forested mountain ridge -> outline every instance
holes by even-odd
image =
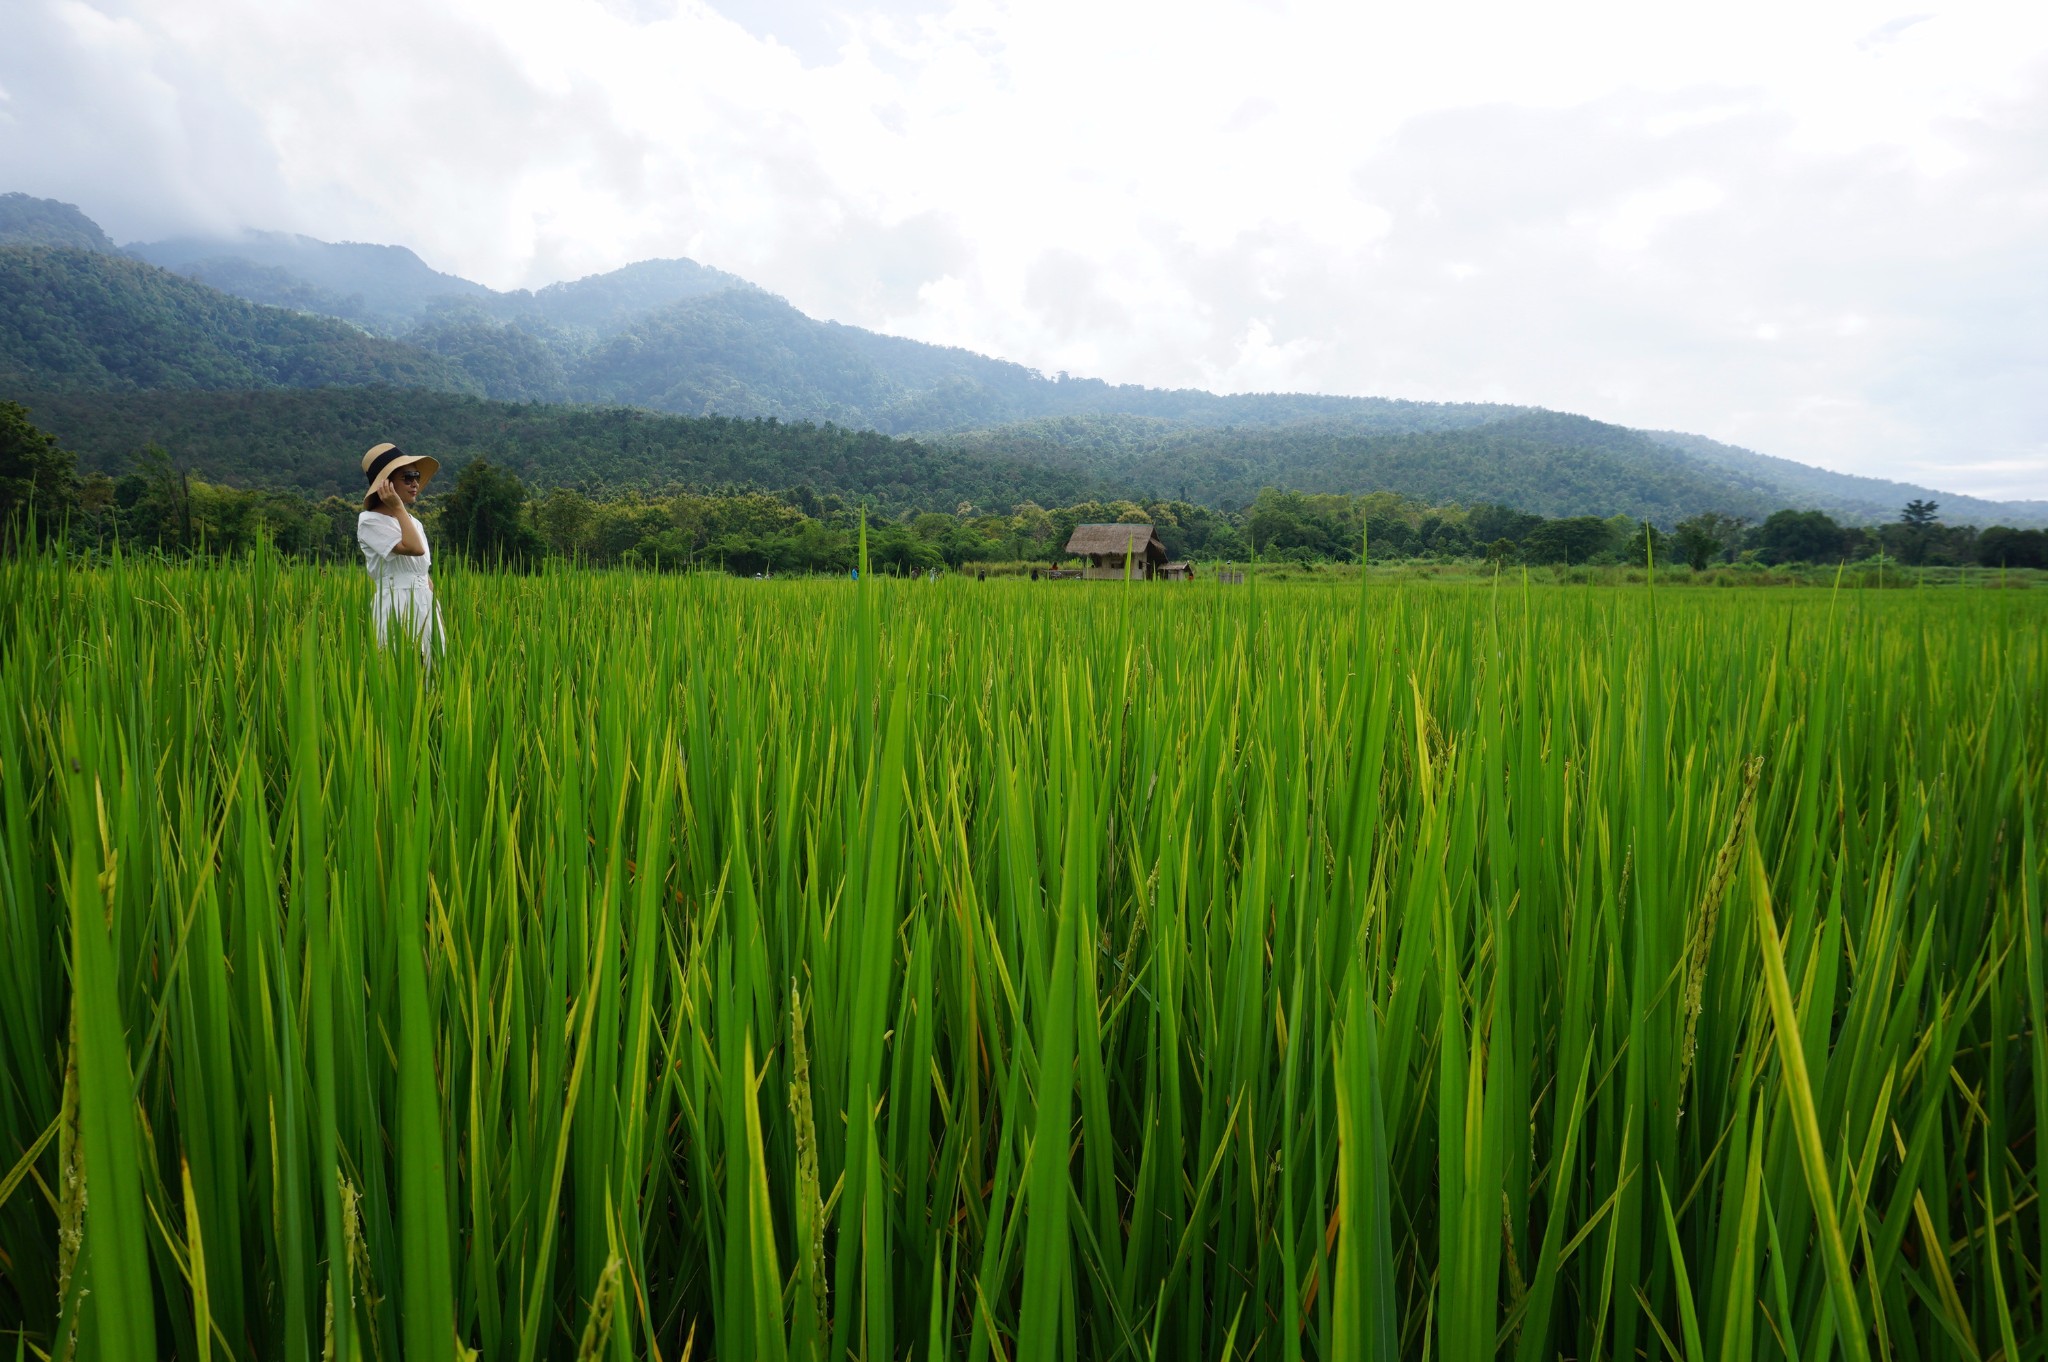
[[[90,251],[30,246],[0,246],[0,389],[31,390],[235,389],[376,384],[474,392],[478,385],[458,367],[420,349],[373,336],[333,319],[252,304],[137,260]]]
[[[297,295],[316,308],[363,324],[394,328],[418,318],[433,299],[485,299],[493,293],[486,286],[432,269],[407,247],[352,242],[334,243],[283,232],[251,232],[235,238],[193,237],[127,245],[126,252],[134,257],[261,303],[282,306],[300,306],[286,299]]]
[[[741,277],[684,258],[647,259],[610,271],[552,284],[533,291],[519,290],[495,294],[488,307],[492,315],[508,321],[534,320],[565,331],[583,330],[597,336],[607,336],[647,313],[690,299],[733,290],[761,292]]]
[[[1065,449],[1078,467],[1143,496],[1170,497],[1223,507],[1247,506],[1266,486],[1321,493],[1385,490],[1436,504],[1494,502],[1549,516],[1623,514],[1667,525],[1708,510],[1759,520],[1786,503],[1767,491],[1735,485],[1713,468],[1676,455],[1639,432],[1563,413],[1525,410],[1466,427],[1364,434],[1336,422],[1304,423],[1268,429],[1180,429],[1160,433],[1150,445],[1090,449],[1072,442]]]
[[[1938,501],[1945,518],[1985,523],[2048,525],[2048,500],[1993,501],[1888,480],[1825,470],[1683,432],[1643,431],[1641,435],[1747,483],[1781,503],[1822,510],[1857,521],[1892,519],[1909,500]]]
[[[1538,408],[1296,394],[1223,394],[1114,385],[812,318],[741,278],[686,260],[655,260],[529,292],[504,293],[434,270],[405,248],[331,243],[270,232],[133,247],[231,288],[239,298],[115,253],[93,222],[68,204],[0,195],[0,241],[60,239],[74,248],[0,247],[0,397],[102,388],[239,390],[364,385],[472,394],[505,401],[629,406],[693,416],[718,415],[914,436],[926,450],[944,447],[1144,494],[1244,505],[1264,486],[1313,492],[1395,491],[1440,502],[1506,502],[1551,514],[1637,515],[1666,523],[1705,510],[1757,519],[1780,507],[1819,508],[1860,521],[1888,520],[1909,500],[1938,501],[1947,520],[2048,526],[2048,503],[1995,503],[1920,487],[1839,475],[1683,434],[1638,431]],[[524,470],[540,483],[580,485],[615,472],[624,488],[679,478],[633,455],[602,451],[601,442],[551,460],[536,444]],[[128,404],[100,429],[174,448],[198,403]],[[270,442],[291,402],[250,397],[251,439]],[[775,458],[754,467],[726,464],[726,475],[753,486],[788,485]],[[414,409],[404,394],[386,391],[357,403],[397,418]],[[573,427],[566,415],[521,424],[528,433]],[[211,436],[189,455],[210,463],[227,453]],[[214,472],[232,483],[263,476],[229,462]],[[114,458],[99,436],[80,449]]]
[[[361,446],[382,437],[433,453],[451,468],[483,456],[537,488],[570,487],[595,496],[715,488],[781,491],[804,486],[898,510],[996,509],[1122,498],[1182,501],[1241,512],[1267,487],[1310,493],[1388,492],[1429,504],[1502,504],[1546,516],[1623,515],[1668,526],[1707,510],[1760,523],[1783,503],[1717,481],[1711,468],[1664,456],[1641,433],[1555,413],[1530,413],[1463,430],[1368,435],[1295,427],[1227,432],[1191,428],[1166,432],[1166,448],[1132,453],[1069,441],[1065,448],[896,437],[836,425],[765,418],[685,417],[630,408],[492,402],[471,396],[373,386],[269,391],[10,392],[90,470],[117,475],[136,467],[136,452],[155,445],[208,481],[321,496],[354,492]],[[2043,522],[2002,514],[1990,520],[2020,526]]]
[[[1000,443],[1009,424],[1064,417],[1134,417],[1201,427],[1271,427],[1306,421],[1338,422],[1359,430],[1427,430],[1473,425],[1526,408],[1302,394],[1214,394],[1199,390],[1146,388],[1062,375],[1048,377],[1028,367],[955,347],[939,346],[811,318],[774,295],[751,289],[710,294],[655,311],[624,329],[572,368],[572,391],[592,398],[685,413],[710,410],[793,419],[825,419],[929,439],[977,432],[980,445]]]
[[[650,260],[532,291],[500,292],[433,270],[405,248],[327,242],[279,233],[250,233],[238,238],[181,239],[129,245],[130,253],[251,301],[338,317],[453,359],[493,398],[630,404],[662,411],[838,422],[893,434],[951,435],[1045,417],[1118,413],[1200,425],[1273,425],[1314,418],[1352,422],[1361,430],[1414,430],[1473,424],[1517,408],[1296,394],[1221,395],[1044,375],[1020,364],[813,318],[735,275],[683,259]]]
[[[32,245],[83,250],[114,254],[118,250],[101,228],[74,205],[34,197],[18,192],[0,193],[0,245]]]
[[[644,260],[612,271],[533,290],[502,291],[433,269],[406,247],[330,241],[279,232],[250,232],[228,237],[190,237],[128,244],[126,253],[255,302],[325,312],[395,337],[446,309],[468,309],[499,322],[586,333],[584,341],[608,335],[632,319],[684,299],[751,285],[737,276],[683,259]]]
[[[1071,464],[966,451],[830,425],[721,417],[684,417],[630,409],[492,402],[465,395],[388,388],[362,387],[241,392],[5,393],[29,407],[37,424],[78,455],[82,470],[119,476],[138,467],[137,452],[153,445],[206,481],[321,497],[361,492],[360,453],[371,440],[388,439],[434,456],[449,470],[483,457],[538,488],[569,487],[595,496],[715,489],[785,490],[802,487],[872,501],[879,509],[954,511],[963,503],[979,506],[1054,505],[1119,494],[1110,485]]]

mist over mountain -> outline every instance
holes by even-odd
[[[497,321],[587,333],[586,340],[604,336],[651,311],[695,296],[753,287],[739,277],[683,259],[642,261],[601,275],[553,284],[539,290],[501,291],[432,269],[412,251],[400,246],[327,242],[300,235],[255,231],[227,237],[189,237],[128,244],[126,253],[252,301],[339,316],[395,337],[445,311],[470,311]]]
[[[2000,503],[1823,470],[1678,432],[1644,432],[1535,408],[1303,394],[1223,394],[1108,384],[812,318],[740,277],[684,259],[651,260],[537,290],[498,291],[433,269],[406,247],[324,241],[271,231],[140,243],[118,251],[91,220],[69,204],[0,194],[0,396],[142,391],[249,392],[250,441],[319,463],[285,404],[264,390],[352,387],[406,389],[519,403],[579,404],[916,437],[921,451],[947,446],[976,461],[1042,465],[1062,489],[1074,481],[1221,506],[1249,504],[1261,487],[1336,492],[1387,490],[1438,501],[1499,502],[1550,515],[1629,515],[1667,523],[1705,510],[1758,519],[1779,508],[1819,509],[1853,521],[1887,521],[1910,499],[1936,500],[1954,523],[2048,525],[2048,502]],[[99,461],[118,457],[109,440],[169,443],[191,432],[191,400],[124,402],[117,422],[87,421],[88,404],[67,396],[58,430]],[[602,468],[623,487],[663,482],[659,460],[585,452],[553,468],[544,437],[569,427],[542,419],[522,424],[521,471],[539,482],[586,482]],[[767,487],[794,481],[765,448],[720,463],[720,476]],[[217,431],[203,442],[213,475],[236,480],[231,447]],[[371,394],[367,410],[418,411],[399,393]],[[1020,488],[1031,480],[1007,473],[992,484]],[[666,482],[704,471],[677,464]],[[845,467],[829,480],[857,492]],[[669,430],[654,445],[684,441]]]
[[[1163,390],[1041,373],[1013,362],[814,319],[740,277],[685,259],[651,260],[537,290],[501,292],[433,270],[406,248],[329,242],[279,233],[252,232],[233,237],[176,239],[129,245],[126,252],[251,301],[338,317],[459,361],[492,398],[620,403],[682,414],[716,413],[833,422],[900,434],[942,435],[1053,415],[1131,414],[1202,425],[1273,425],[1308,419],[1346,419],[1362,430],[1410,430],[1474,424],[1520,408],[1292,394],[1218,395],[1196,390]],[[529,340],[547,347],[560,372],[538,361]]]
[[[127,254],[257,302],[326,312],[365,324],[396,328],[419,318],[434,299],[487,298],[493,292],[483,285],[434,270],[406,247],[357,243],[329,243],[294,234],[256,231],[229,238],[180,238],[127,245]],[[293,287],[299,288],[303,303],[290,300]]]

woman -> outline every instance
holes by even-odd
[[[439,468],[433,457],[409,455],[393,443],[379,443],[365,454],[362,464],[369,486],[358,522],[358,541],[375,588],[372,613],[379,644],[386,644],[392,621],[418,642],[424,657],[431,661],[433,645],[443,639],[429,575],[431,556],[424,530],[409,510]]]

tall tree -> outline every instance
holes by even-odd
[[[534,564],[545,552],[545,544],[524,517],[526,490],[515,474],[492,467],[485,459],[474,459],[464,467],[453,490],[440,510],[438,525],[444,539],[474,562],[523,568]]]
[[[57,439],[30,423],[28,409],[17,403],[0,401],[0,534],[32,516],[40,533],[54,532],[78,506],[74,454],[59,447]]]
[[[1614,537],[1612,527],[1600,517],[1584,516],[1545,521],[1528,534],[1524,542],[1525,553],[1532,562],[1576,564],[1582,563],[1611,547]]]
[[[1938,502],[1914,498],[1900,512],[1899,523],[1903,528],[1899,537],[1899,557],[1911,565],[1921,565],[1927,560],[1930,547],[1940,528],[1937,518]]]
[[[1743,519],[1716,512],[1706,512],[1677,522],[1673,535],[1677,549],[1694,571],[1703,571],[1726,549],[1737,541],[1744,524]]]
[[[2048,568],[2048,531],[2033,529],[2022,530],[2003,526],[1994,526],[1983,531],[1975,545],[1978,562],[1988,567],[2033,568]]]
[[[1671,537],[1645,519],[1629,535],[1623,548],[1623,561],[1632,566],[1652,563],[1662,564],[1671,554]]]
[[[1847,539],[1841,525],[1823,512],[1783,510],[1771,514],[1756,531],[1754,537],[1755,546],[1774,564],[1795,562],[1822,563],[1836,559],[1846,551]]]

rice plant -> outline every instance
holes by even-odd
[[[1640,587],[751,581],[588,572],[446,577],[450,651],[432,667],[373,647],[360,575],[257,560],[222,568],[132,560],[90,570],[39,556],[0,564],[0,1337],[17,1358],[1380,1358],[2040,1358],[2048,1346],[2043,887],[2048,871],[2048,592],[1654,591]]]

